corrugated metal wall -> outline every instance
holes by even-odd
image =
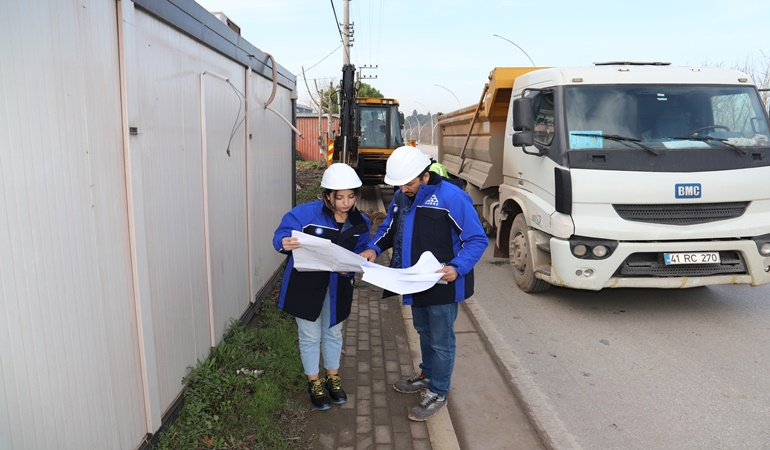
[[[302,160],[311,161],[326,161],[328,121],[328,117],[321,117],[321,141],[319,141],[319,129],[318,125],[319,121],[317,114],[316,116],[303,116],[297,117],[297,127],[305,138],[296,136],[296,147]],[[339,128],[339,117],[333,117],[332,122],[332,131],[337,132]]]
[[[104,448],[133,449],[160,426],[162,416],[182,391],[181,379],[198,359],[206,359],[211,345],[218,344],[231,320],[240,317],[284,260],[272,247],[270,238],[282,214],[291,207],[292,130],[264,106],[273,86],[268,58],[190,0],[80,1],[29,0],[5,6],[0,21],[0,270],[0,449]],[[294,76],[279,67],[279,83],[272,107],[291,119]]]

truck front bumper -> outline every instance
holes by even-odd
[[[590,290],[627,287],[646,288],[689,288],[709,285],[732,284],[748,284],[755,286],[770,283],[770,257],[761,256],[755,242],[750,239],[723,241],[651,242],[620,242],[609,257],[602,259],[582,259],[572,255],[569,240],[550,238],[551,262],[550,276],[539,275],[551,285]],[[666,266],[663,260],[663,253],[687,253],[692,252],[719,252],[722,257],[722,265],[708,265]]]

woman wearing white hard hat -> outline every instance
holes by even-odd
[[[360,253],[365,249],[370,237],[370,220],[354,206],[360,195],[361,182],[354,169],[345,164],[336,163],[326,168],[320,185],[324,190],[319,200],[297,206],[284,215],[274,234],[273,245],[277,251],[290,255],[283,276],[278,306],[282,310],[295,316],[298,326],[300,353],[304,370],[308,379],[308,393],[313,407],[319,410],[329,410],[332,404],[344,404],[348,398],[342,388],[339,373],[342,345],[342,322],[350,315],[354,285],[354,274],[316,271],[310,272],[300,272],[294,269],[294,262],[291,252],[300,247],[299,239],[291,237],[292,231],[296,230],[329,240],[353,252]],[[320,357],[322,353],[326,378],[320,377]]]
[[[387,216],[374,235],[363,256],[372,261],[385,250],[392,249],[391,268],[407,268],[413,266],[424,252],[430,252],[443,265],[439,270],[445,283],[435,285],[427,290],[402,296],[403,305],[410,305],[412,310],[412,322],[420,338],[421,361],[418,371],[412,376],[398,381],[393,385],[396,391],[404,393],[423,393],[420,402],[410,409],[408,416],[411,420],[424,421],[434,416],[437,411],[446,406],[456,351],[454,328],[459,303],[470,297],[474,290],[473,268],[487,248],[488,239],[469,195],[445,178],[430,170],[432,162],[418,147],[403,146],[396,149],[387,160],[385,182],[398,188],[390,204]]]

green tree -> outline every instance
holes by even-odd
[[[327,110],[330,99],[331,99],[332,109],[332,114],[338,114],[339,110],[338,89],[331,86],[323,92],[321,103],[323,109]],[[366,83],[360,83],[357,94],[358,97],[379,98],[384,98],[383,94],[377,89]]]
[[[338,96],[337,89],[330,85],[330,87],[323,91],[322,95],[321,104],[323,110],[326,111],[328,110],[330,101],[331,101],[331,114],[339,114]]]
[[[377,90],[377,89],[366,83],[361,82],[358,91],[358,97],[377,98],[384,98],[384,95]]]

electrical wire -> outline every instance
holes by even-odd
[[[233,127],[231,131],[226,150],[227,156],[231,157],[230,147],[234,138],[236,131],[245,120],[246,114],[244,113],[243,117],[239,120],[244,105],[246,101],[244,94],[240,92],[230,80],[229,78],[212,72],[206,71],[201,75],[210,75],[227,83],[239,98],[238,106],[238,110]],[[201,95],[205,95],[202,91]]]
[[[341,47],[342,47],[342,44],[341,44],[337,47],[331,52],[315,64],[304,70],[307,71],[318,65],[326,59],[333,54]]]
[[[334,0],[330,0],[333,12],[335,17],[335,21],[338,31],[339,34],[344,46],[345,39],[344,39],[342,30],[341,29],[339,25],[339,21],[333,1]],[[349,48],[346,47],[344,50],[347,56],[347,59],[350,60],[350,55]]]
[[[238,119],[240,116],[243,108],[243,104],[246,100],[245,97],[235,86],[229,79],[226,80],[233,90],[243,101],[239,101],[239,105],[238,112],[236,116],[236,123],[234,123],[233,128],[231,132],[226,151],[228,158],[231,154],[230,149],[231,144],[233,140],[237,130],[240,126],[245,120],[246,116],[245,113],[239,122]]]

